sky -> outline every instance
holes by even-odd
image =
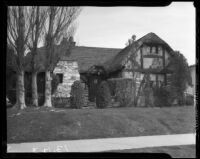
[[[111,48],[124,48],[127,41],[133,34],[136,35],[136,40],[150,32],[154,32],[156,34],[170,45],[173,49],[181,52],[186,58],[189,64],[190,65],[195,64],[195,53],[196,49],[195,44],[196,43],[195,38],[195,8],[192,2],[172,2],[169,6],[163,7],[84,7],[81,13],[77,19],[77,29],[74,38],[75,42],[80,46],[102,47]]]

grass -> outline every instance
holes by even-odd
[[[184,133],[195,133],[195,111],[194,107],[190,106],[183,106],[185,107],[151,108],[138,108],[134,107],[122,108],[93,109],[80,109],[42,108],[37,109],[35,108],[28,108],[17,113],[16,111],[11,109],[7,109],[7,139],[8,143],[31,142],[47,141],[60,140],[83,139],[99,138],[118,137],[153,135],[175,134]]]
[[[128,153],[164,153],[168,154],[173,158],[195,158],[196,156],[196,149],[195,145],[188,145],[186,146],[178,146],[162,147],[146,148],[136,149],[132,149],[122,150],[108,151],[111,152]]]

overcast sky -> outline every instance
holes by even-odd
[[[150,32],[154,32],[155,33],[164,40],[175,50],[179,50],[187,59],[190,65],[195,63],[195,8],[192,2],[173,2],[170,6],[164,7],[84,7],[80,15],[77,20],[78,24],[76,33],[74,38],[78,45],[83,46],[105,47],[112,48],[124,48],[127,41],[134,33],[137,39],[141,37]]]

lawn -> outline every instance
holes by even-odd
[[[163,147],[146,148],[136,149],[120,150],[110,151],[108,152],[112,152],[127,153],[164,153],[168,154],[173,158],[195,158],[196,156],[196,149],[195,145],[188,145],[186,146],[179,146]]]
[[[35,108],[28,108],[17,113],[11,109],[7,109],[7,139],[8,143],[30,142],[47,141],[60,140],[83,139],[99,138],[118,137],[153,135],[175,134],[184,133],[195,133],[195,110],[193,106],[182,106],[184,107],[142,108],[133,107],[123,108],[92,109],[80,109],[42,108],[37,109]]]

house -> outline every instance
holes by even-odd
[[[54,70],[53,73],[57,74],[60,82],[56,91],[53,96],[62,98],[69,97],[70,95],[71,86],[75,80],[81,79],[85,83],[86,89],[89,89],[89,98],[92,102],[95,97],[95,93],[97,84],[102,80],[119,77],[126,78],[133,78],[139,83],[142,79],[145,74],[149,72],[151,84],[160,86],[163,85],[167,85],[168,79],[171,75],[172,71],[168,69],[167,65],[168,66],[170,59],[173,55],[173,49],[163,40],[154,33],[148,33],[148,34],[139,39],[132,44],[128,46],[123,49],[105,48],[94,47],[76,46],[74,41],[70,56],[66,50],[57,46],[56,50],[59,51],[66,52],[67,54],[64,53]],[[38,65],[41,65],[41,61],[45,61],[45,51],[43,47],[38,49],[39,53],[38,60],[37,58]],[[133,69],[134,71],[134,78],[133,76]],[[42,72],[43,68],[39,71]]]
[[[53,97],[65,98],[70,96],[71,86],[75,80],[81,80],[86,83],[87,72],[89,68],[96,64],[100,64],[99,65],[103,63],[117,54],[121,49],[106,48],[94,47],[76,46],[74,41],[71,41],[72,43],[70,54],[66,50],[67,47],[63,47],[60,45],[55,46],[55,54],[62,52],[62,55],[56,66],[54,70],[52,70],[52,73],[56,74],[59,78],[59,83],[57,89],[57,90],[53,95]],[[44,74],[45,68],[44,66],[46,58],[45,53],[45,49],[46,48],[42,47],[38,49],[38,53],[35,60],[36,64],[38,68],[38,76],[40,81],[44,83]],[[30,54],[26,56],[26,71],[30,73],[30,66],[31,54]]]
[[[136,41],[132,44],[128,46],[123,49],[109,48],[90,47],[80,46],[76,46],[74,41],[69,41],[73,44],[71,48],[71,54],[68,53],[68,47],[65,47],[66,44],[56,45],[55,48],[56,52],[62,52],[63,55],[60,59],[52,73],[55,73],[59,78],[59,84],[57,90],[53,95],[55,97],[59,97],[63,98],[71,96],[70,95],[71,86],[75,80],[82,80],[85,84],[85,88],[89,90],[89,100],[93,101],[95,97],[95,93],[97,84],[102,80],[110,78],[115,78],[119,77],[126,78],[135,78],[137,83],[141,82],[141,81],[144,76],[147,72],[150,76],[151,84],[160,86],[168,84],[169,80],[168,80],[172,72],[168,67],[169,62],[171,57],[173,57],[173,49],[163,40],[154,33],[149,33],[144,36]],[[36,57],[36,64],[38,68],[38,75],[44,79],[44,66],[46,58],[44,46],[38,49],[38,54]],[[30,70],[30,59],[31,54],[28,54],[26,62],[27,62],[27,66],[26,71]]]
[[[120,51],[114,56],[102,64],[98,65],[97,64],[91,67],[88,71],[89,75],[88,78],[89,94],[94,95],[95,85],[97,85],[98,81],[104,80],[104,79],[120,77],[125,78],[134,78],[138,84],[141,82],[145,74],[149,73],[151,84],[159,86],[164,85],[168,85],[170,81],[170,77],[172,73],[168,66],[169,66],[170,58],[173,57],[173,49],[163,40],[154,33],[148,33],[148,34],[139,39],[132,44],[126,47]],[[93,95],[92,100],[95,100]]]
[[[60,60],[54,70],[54,73],[58,75],[60,79],[60,82],[58,86],[57,91],[53,96],[56,97],[60,97],[64,98],[70,96],[71,86],[75,80],[80,80],[80,79],[87,84],[86,79],[87,81],[87,73],[88,69],[94,65],[102,63],[116,55],[119,51],[121,49],[106,48],[92,47],[78,46],[74,46],[71,52],[70,56],[62,56]]]

